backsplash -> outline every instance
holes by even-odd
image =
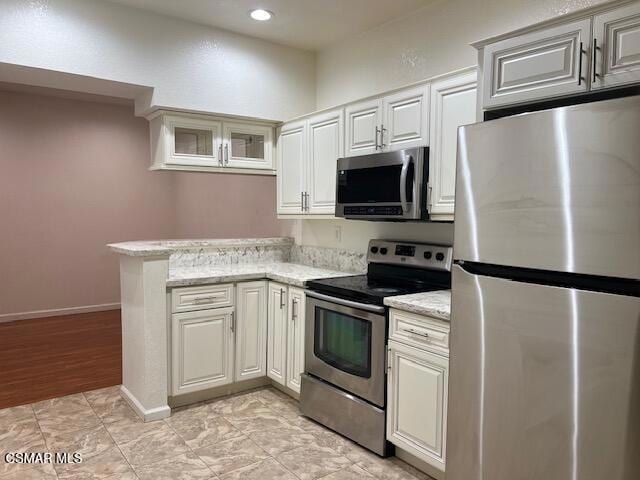
[[[365,254],[348,250],[322,247],[293,245],[287,244],[272,244],[254,245],[241,245],[217,246],[213,247],[195,246],[191,248],[182,248],[171,252],[169,263],[169,270],[192,268],[204,266],[213,266],[239,264],[259,264],[289,262],[315,267],[346,272],[365,273],[367,267]]]
[[[291,246],[287,245],[253,245],[251,246],[239,246],[191,249],[174,251],[170,256],[169,265],[170,270],[181,268],[187,268],[203,266],[257,263],[289,262]]]
[[[319,268],[324,268],[341,271],[359,273],[364,273],[367,269],[366,255],[355,251],[333,248],[310,246],[292,245],[291,250],[290,262],[307,265]]]

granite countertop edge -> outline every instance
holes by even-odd
[[[449,322],[450,320],[451,298],[451,290],[440,290],[438,291],[426,292],[414,294],[386,297],[383,303],[387,306],[408,312],[435,318]]]
[[[166,256],[176,251],[187,250],[195,250],[211,248],[223,248],[269,246],[291,246],[295,243],[292,237],[266,237],[264,238],[211,239],[156,240],[142,241],[131,241],[112,243],[106,245],[112,251],[119,254],[138,257],[153,256]]]

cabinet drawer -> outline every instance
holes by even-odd
[[[389,339],[420,348],[427,348],[442,354],[448,355],[449,347],[449,336],[450,328],[448,323],[443,321],[399,310],[391,309],[390,314]]]
[[[179,288],[172,289],[172,312],[174,313],[198,310],[233,306],[233,284],[222,284],[220,285],[211,285]]]

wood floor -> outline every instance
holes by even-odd
[[[109,311],[0,323],[0,409],[119,384],[122,376],[121,357],[121,329],[120,310]]]

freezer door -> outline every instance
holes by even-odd
[[[448,411],[447,480],[638,480],[640,476],[640,298],[529,284],[470,274],[456,264],[453,273],[453,291],[449,398]]]
[[[454,258],[492,264],[636,279],[640,278],[640,96],[566,107],[491,121],[460,128],[457,169]]]

